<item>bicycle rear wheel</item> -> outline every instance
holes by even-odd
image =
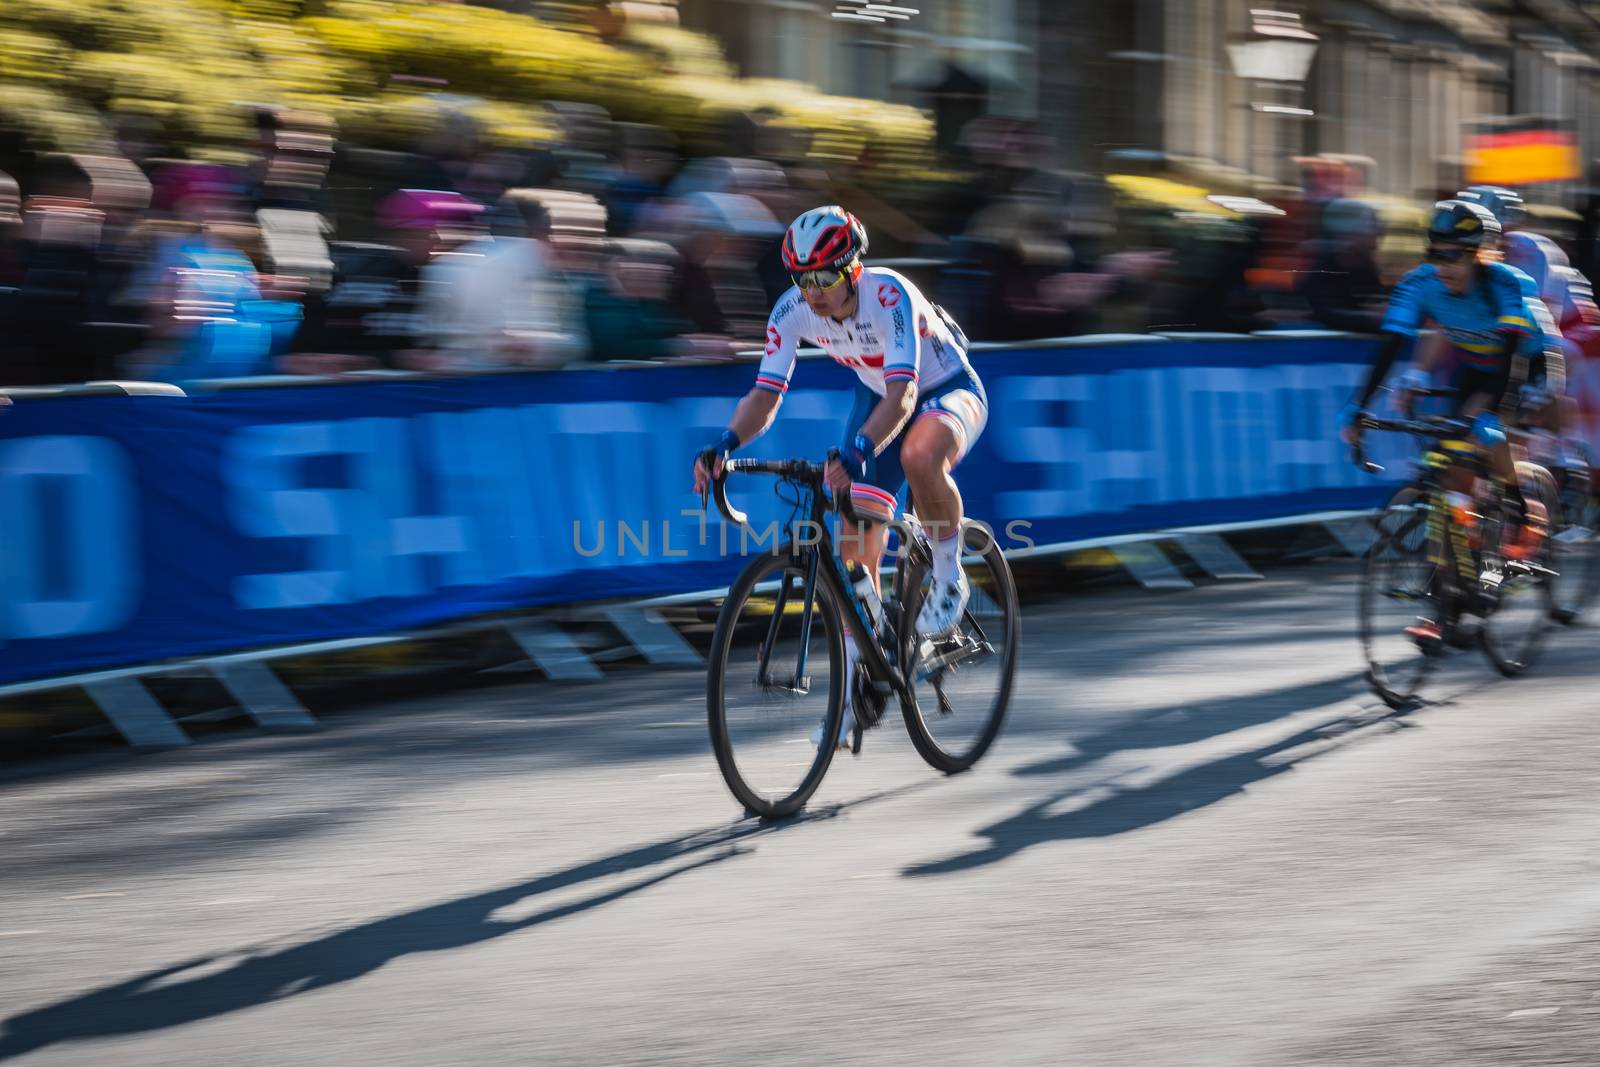
[[[1597,493],[1587,456],[1580,456],[1576,462],[1567,465],[1558,480],[1561,505],[1560,525],[1552,525],[1552,567],[1560,576],[1553,581],[1552,600],[1552,617],[1562,624],[1572,624],[1579,620],[1600,592],[1600,497]]]
[[[1509,677],[1519,674],[1531,664],[1541,647],[1555,612],[1553,596],[1554,583],[1549,574],[1521,569],[1514,563],[1505,563],[1494,607],[1485,620],[1481,633],[1481,643],[1490,661],[1500,673]],[[1553,480],[1547,471],[1532,464],[1522,463],[1518,467],[1524,486],[1532,486],[1546,509],[1552,531],[1561,529],[1560,504]],[[1555,551],[1551,540],[1547,538],[1539,555],[1531,562],[1540,568],[1555,570]]]
[[[1003,724],[1015,675],[1020,625],[1019,599],[1011,571],[991,532],[984,525],[967,521],[963,529],[963,569],[972,592],[961,621],[951,634],[933,639],[922,638],[915,630],[916,618],[930,586],[931,571],[924,560],[909,561],[902,575],[903,609],[900,616],[900,662],[905,665],[909,699],[902,698],[902,710],[913,745],[930,766],[949,775],[970,769],[991,747]]]
[[[1391,708],[1402,709],[1414,702],[1437,657],[1422,649],[1404,630],[1421,619],[1442,620],[1437,566],[1431,561],[1427,535],[1428,504],[1422,491],[1411,485],[1400,490],[1376,520],[1378,537],[1367,552],[1359,599],[1359,634],[1368,667],[1369,684],[1382,701]]]
[[[815,550],[796,553],[791,545],[753,561],[733,584],[720,613],[708,660],[707,707],[711,740],[722,775],[731,792],[751,815],[778,819],[798,812],[819,786],[833,758],[845,702],[845,654],[840,608],[828,584],[818,579],[817,567],[828,565]],[[810,739],[820,724],[822,744]]]

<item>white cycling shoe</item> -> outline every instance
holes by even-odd
[[[957,581],[948,583],[935,582],[919,612],[917,623],[918,632],[924,636],[940,636],[948,633],[956,627],[969,600],[970,587],[964,572],[957,571]]]
[[[836,742],[836,748],[847,749],[853,745],[851,737],[855,722],[852,710],[847,706],[842,714],[840,727]],[[822,742],[824,724],[820,723],[810,734],[810,742],[815,746],[820,746]]]

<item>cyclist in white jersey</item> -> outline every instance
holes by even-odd
[[[860,378],[854,409],[846,421],[841,448],[844,464],[829,467],[829,484],[835,493],[849,492],[856,511],[878,523],[862,531],[847,522],[838,546],[846,563],[860,563],[876,586],[890,520],[895,516],[899,489],[909,483],[916,512],[933,544],[933,587],[916,623],[921,633],[945,634],[958,623],[970,591],[960,567],[962,500],[951,472],[985,428],[988,410],[984,388],[966,359],[968,340],[951,318],[899,273],[861,264],[868,242],[864,226],[840,206],[823,206],[804,213],[791,224],[783,242],[782,255],[795,285],[778,300],[769,318],[765,355],[752,390],[740,401],[724,435],[695,456],[694,489],[702,493],[712,473],[736,449],[770,427],[795,370],[798,344],[814,343]],[[854,719],[845,714],[840,739],[847,740]],[[848,670],[854,672],[855,645],[847,640]]]

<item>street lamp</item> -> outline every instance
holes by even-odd
[[[1226,45],[1229,61],[1236,75],[1253,86],[1264,83],[1300,87],[1308,76],[1319,42],[1318,36],[1305,27],[1297,13],[1268,9],[1251,9],[1251,27],[1247,33],[1231,35]],[[1300,117],[1308,117],[1313,113],[1304,108],[1275,104],[1257,104],[1252,101],[1248,106],[1251,113],[1247,125],[1249,170],[1255,171],[1255,112]]]
[[[1303,26],[1299,14],[1265,9],[1252,9],[1252,27],[1248,33],[1233,35],[1226,45],[1230,63],[1238,77],[1252,82],[1303,83],[1308,75],[1319,41],[1318,36]]]

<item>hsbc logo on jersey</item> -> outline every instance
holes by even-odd
[[[782,342],[782,338],[780,333],[775,326],[769,325],[766,331],[767,339],[765,349],[766,355],[770,357],[777,352]]]
[[[894,308],[900,302],[901,294],[897,287],[888,283],[881,283],[878,288],[878,301],[886,309]]]

